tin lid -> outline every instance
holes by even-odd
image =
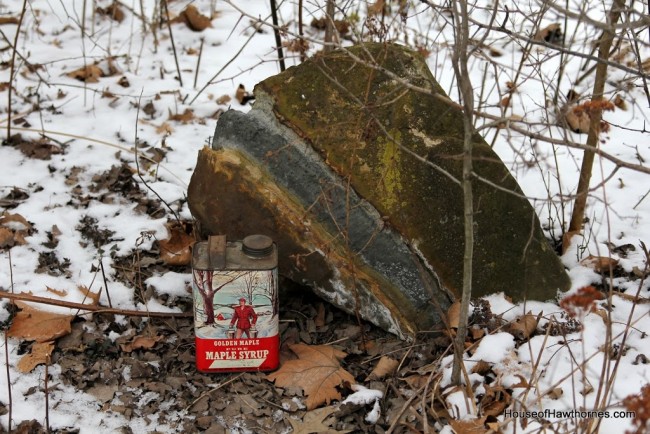
[[[273,241],[270,237],[263,235],[255,234],[257,235],[250,235],[244,238],[242,242],[242,252],[249,257],[260,258],[270,255],[273,251]]]

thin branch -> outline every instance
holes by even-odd
[[[107,308],[103,306],[71,302],[21,293],[14,294],[4,291],[0,291],[0,299],[6,298],[6,299],[23,301],[63,307],[96,313],[105,313],[119,315],[141,317],[185,318],[193,317],[193,312],[157,312],[133,310],[113,308]]]

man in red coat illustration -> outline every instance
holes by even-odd
[[[246,304],[246,298],[240,298],[239,302],[239,306],[235,307],[234,310],[233,316],[230,323],[230,328],[232,329],[236,323],[237,330],[236,331],[235,338],[240,339],[244,333],[248,339],[250,336],[250,329],[255,326],[257,319],[257,315],[252,306]]]

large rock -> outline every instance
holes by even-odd
[[[461,292],[464,236],[462,191],[458,182],[462,171],[463,114],[435,94],[445,96],[420,55],[397,45],[369,44],[311,59],[255,86],[256,103],[248,114],[230,110],[219,118],[212,147],[201,150],[188,192],[190,208],[205,233],[224,233],[237,238],[253,233],[268,234],[279,243],[281,274],[310,286],[333,303],[403,337],[440,326],[440,315]],[[570,283],[561,263],[544,238],[534,211],[503,163],[479,135],[474,135],[474,157],[475,244],[473,297],[502,291],[516,299],[551,299]]]

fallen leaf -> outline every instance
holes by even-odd
[[[71,329],[71,321],[75,318],[73,316],[38,310],[23,302],[17,301],[16,303],[21,309],[14,318],[8,332],[8,336],[18,338],[22,338],[28,340],[33,340],[40,343],[52,340],[70,333]]]
[[[476,373],[480,375],[484,375],[488,373],[491,370],[492,366],[491,364],[483,360],[479,360],[471,369],[471,373]]]
[[[619,261],[614,258],[589,255],[588,257],[583,259],[580,264],[584,266],[592,269],[598,273],[608,273],[610,269],[614,268],[618,265]]]
[[[97,7],[97,12],[101,15],[107,16],[113,20],[121,23],[125,18],[125,14],[122,10],[120,6],[119,2],[115,1],[113,3],[105,8]]]
[[[0,248],[11,247],[16,244],[15,243],[14,232],[9,229],[4,227],[0,227]]]
[[[326,419],[333,413],[338,411],[338,409],[334,407],[323,407],[325,408],[316,409],[305,413],[302,420],[298,420],[291,418],[287,418],[293,429],[292,434],[300,434],[323,433],[329,434],[340,433],[347,433],[352,431],[338,431],[333,429],[329,426],[333,421],[327,423]]]
[[[302,389],[307,397],[305,403],[309,411],[324,403],[328,404],[333,400],[340,400],[341,396],[336,387],[345,381],[355,383],[354,377],[340,366],[340,362],[347,354],[331,346],[323,345],[310,346],[303,344],[296,344],[289,347],[299,358],[285,362],[278,371],[267,375],[268,381],[274,381],[278,387],[297,387]]]
[[[580,110],[576,110],[576,107],[573,107],[566,111],[565,120],[572,131],[579,133],[587,134],[589,132],[590,122],[591,122],[589,114],[585,111]]]
[[[173,133],[174,131],[173,127],[170,126],[167,122],[163,122],[160,126],[156,127],[156,133],[160,134],[169,135]]]
[[[493,387],[487,384],[483,384],[486,390],[484,395],[481,399],[479,404],[483,415],[486,416],[499,416],[511,402],[511,395],[507,392],[505,388],[499,385]]]
[[[120,344],[122,351],[127,352],[131,352],[137,349],[151,349],[158,342],[164,337],[160,336],[136,336],[129,342],[124,344]]]
[[[399,365],[399,361],[386,356],[382,356],[377,364],[370,374],[368,375],[367,379],[372,380],[377,380],[393,374]]]
[[[514,384],[509,387],[510,389],[519,388],[526,388],[526,389],[530,387],[529,383],[527,381],[523,376],[519,374],[515,374],[516,377],[520,379],[520,381],[518,383]]]
[[[37,365],[48,363],[51,355],[54,349],[54,342],[48,341],[36,343],[31,347],[31,352],[25,355],[18,361],[17,366],[18,370],[23,373],[31,372]]]
[[[65,290],[59,290],[46,286],[46,291],[49,292],[50,292],[60,297],[64,297],[69,293]]]
[[[192,5],[188,5],[179,15],[174,21],[181,21],[185,23],[191,30],[196,31],[202,31],[211,26],[211,21],[209,17],[203,15],[198,11],[196,7]]]
[[[196,241],[193,235],[187,234],[184,227],[177,224],[168,225],[168,228],[170,235],[168,239],[159,241],[160,257],[166,265],[177,265],[181,266],[190,264],[192,256],[191,247]]]
[[[235,97],[240,104],[244,105],[251,100],[255,98],[255,97],[245,90],[244,84],[240,84],[237,89],[236,92]]]
[[[98,305],[99,303],[100,295],[101,291],[95,293],[91,291],[90,290],[90,289],[83,285],[78,285],[77,288],[84,296],[91,299],[92,301],[91,305]]]
[[[95,83],[99,82],[99,78],[104,76],[104,73],[100,67],[96,65],[90,65],[78,69],[65,74],[69,77],[88,83]]]
[[[187,124],[193,121],[195,117],[192,109],[185,109],[185,111],[181,114],[174,114],[172,115],[170,111],[169,119],[172,120],[180,122],[184,124]]]
[[[517,339],[522,340],[530,338],[532,334],[536,331],[538,323],[541,317],[541,312],[538,316],[532,315],[530,312],[526,314],[519,317],[514,321],[507,326],[506,331],[511,334]]]
[[[229,103],[230,102],[232,98],[228,95],[223,95],[216,99],[217,104],[221,105],[225,105]]]
[[[85,392],[91,395],[95,398],[102,403],[105,403],[111,401],[118,390],[118,385],[109,385],[97,384],[85,390]]]
[[[549,391],[546,395],[547,396],[552,399],[555,400],[559,399],[563,394],[563,389],[559,387],[558,387]]]
[[[478,327],[474,326],[469,329],[469,330],[472,337],[472,340],[476,341],[480,339],[485,336],[485,329]]]
[[[488,417],[482,417],[477,419],[467,420],[462,420],[450,419],[449,423],[456,434],[483,434],[488,432],[488,430],[485,426],[485,422]]]

